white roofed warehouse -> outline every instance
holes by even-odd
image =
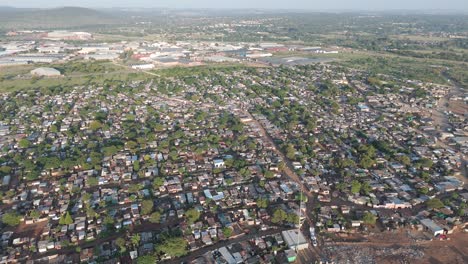
[[[307,241],[301,232],[296,229],[285,231],[284,232],[283,230],[282,235],[285,241],[290,249],[298,250],[302,250],[308,248],[308,243]]]
[[[57,76],[61,76],[61,72],[53,68],[40,67],[42,68],[37,68],[31,71],[30,73],[35,76],[44,76],[48,77]]]

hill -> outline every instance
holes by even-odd
[[[70,28],[87,26],[111,24],[119,23],[119,19],[108,13],[97,11],[92,9],[77,7],[66,7],[50,9],[22,9],[18,8],[0,7],[0,28],[7,29],[39,29]]]

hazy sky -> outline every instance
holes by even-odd
[[[294,9],[323,10],[327,9],[338,10],[345,10],[349,9],[356,10],[438,10],[449,10],[468,11],[468,0],[80,0],[76,1],[64,0],[0,0],[0,6],[29,7],[45,7],[75,6],[88,7],[155,7],[178,8],[253,8],[276,9]]]

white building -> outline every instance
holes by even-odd
[[[149,70],[154,68],[156,66],[153,64],[143,64],[139,65],[132,65],[132,69],[139,70]]]
[[[297,229],[293,229],[293,230],[282,231],[282,235],[289,248],[292,249],[302,250],[308,248],[308,244],[303,234]]]
[[[61,72],[53,68],[40,67],[42,68],[37,68],[33,70],[30,72],[32,75],[39,76],[45,76],[49,77],[54,76],[61,76]]]

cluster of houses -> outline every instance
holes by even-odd
[[[428,115],[448,89],[434,84],[400,82],[403,88],[396,91],[371,85],[362,72],[341,73],[329,64],[234,71],[201,78],[174,78],[146,83],[137,81],[110,84],[104,87],[76,87],[71,91],[44,94],[40,91],[27,91],[1,95],[0,144],[2,205],[0,212],[2,219],[18,218],[17,225],[2,223],[2,261],[50,258],[60,261],[68,257],[85,261],[113,259],[120,250],[116,238],[139,235],[140,240],[129,245],[119,257],[134,259],[153,252],[162,231],[179,228],[190,252],[233,238],[244,238],[241,243],[219,248],[211,252],[211,257],[233,263],[255,261],[255,250],[265,250],[261,257],[265,260],[282,256],[293,262],[296,249],[308,247],[307,239],[295,229],[269,239],[278,226],[286,231],[307,220],[317,228],[317,233],[359,231],[366,225],[364,217],[370,213],[386,228],[395,228],[409,226],[439,235],[453,232],[467,224],[466,193],[462,176],[463,145],[442,138],[425,128],[430,121]],[[283,212],[299,223],[273,219],[276,211]],[[301,191],[305,197],[317,197],[316,204],[301,205]],[[443,200],[443,205],[431,209],[426,204],[435,198]],[[414,96],[417,89],[425,91],[425,96]],[[258,238],[250,239],[252,230],[259,232]],[[298,246],[292,236],[300,237]],[[200,216],[193,217],[194,209]]]
[[[149,84],[135,94],[131,89],[141,89],[141,82],[127,83],[127,92],[100,87],[77,87],[71,92],[49,96],[34,93],[33,105],[23,107],[11,117],[1,120],[4,134],[0,142],[3,159],[2,166],[11,168],[8,172],[2,173],[2,203],[1,216],[16,214],[20,217],[19,227],[9,227],[4,224],[3,259],[7,261],[47,257],[60,260],[71,247],[79,248],[80,261],[96,258],[110,258],[118,248],[112,235],[123,230],[140,230],[141,238],[154,227],[144,228],[149,224],[151,212],[144,212],[142,201],[151,200],[154,210],[160,214],[158,219],[151,219],[163,228],[178,228],[192,231],[184,234],[190,252],[232,237],[244,236],[252,229],[271,230],[271,213],[276,207],[301,217],[297,200],[298,184],[283,177],[277,168],[281,159],[254,123],[243,119],[245,113],[238,108],[232,114],[220,106],[198,104],[180,99],[173,100],[163,97]],[[135,258],[154,250],[154,234],[134,247],[129,256]],[[145,139],[126,140],[126,136],[134,126],[148,127],[153,135]],[[12,104],[29,97],[27,92],[14,95],[3,95],[1,99],[6,110]],[[220,118],[225,116],[232,122],[245,122],[240,131],[222,125]],[[201,213],[201,217],[192,223],[188,223],[186,211],[193,209]],[[8,160],[12,152],[22,156],[26,162]],[[258,208],[258,199],[266,200],[272,207]],[[98,152],[92,145],[107,142],[112,145],[102,146]],[[93,241],[101,241],[99,249],[89,248]],[[24,229],[37,229],[37,232],[17,232]],[[123,145],[110,143],[117,139],[124,141]],[[226,238],[225,229],[231,230]],[[77,156],[73,155],[75,150],[81,153]]]

